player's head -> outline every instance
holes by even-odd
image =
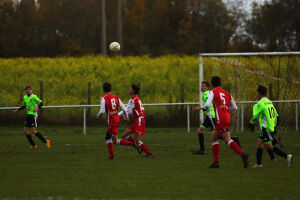
[[[26,94],[28,95],[32,94],[32,86],[28,85],[25,87]]]
[[[206,81],[202,81],[201,86],[201,92],[203,92],[203,93],[209,90],[210,86],[210,84]]]
[[[266,96],[267,94],[267,88],[265,86],[259,85],[258,86],[257,91],[258,93],[258,97],[259,99]]]
[[[111,84],[107,82],[106,81],[103,85],[103,91],[106,93],[111,92]]]
[[[140,90],[140,87],[138,85],[134,84],[132,84],[130,89],[129,92],[131,95],[138,95]]]
[[[211,79],[211,83],[213,87],[220,87],[221,85],[221,78],[218,76],[213,76]]]

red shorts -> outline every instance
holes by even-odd
[[[117,136],[118,134],[118,126],[114,127],[108,127],[108,129],[107,129],[111,137],[112,136]]]
[[[230,130],[230,126],[228,125],[218,125],[215,127],[215,131],[216,129],[219,133],[219,135],[221,135],[226,132],[229,132]]]
[[[134,124],[129,127],[129,129],[131,129],[135,135],[136,134],[145,135],[145,118],[143,117],[139,117],[135,118],[135,120]]]

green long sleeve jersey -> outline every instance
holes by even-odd
[[[205,114],[210,117],[213,118],[215,118],[215,114],[213,106],[213,103],[210,108],[205,111]],[[203,104],[204,105],[206,104],[208,97],[210,91],[205,91],[207,92],[204,92],[202,96]]]
[[[35,115],[36,117],[37,113],[34,112],[34,109],[43,101],[39,99],[36,95],[32,94],[29,96],[25,95],[23,98],[23,106],[26,106],[28,116],[29,115]]]
[[[258,118],[260,125],[260,129],[265,128],[270,131],[273,132],[277,122],[277,118],[278,114],[273,104],[268,98],[264,97],[258,103],[253,106],[253,117],[250,122],[251,124],[255,124]]]

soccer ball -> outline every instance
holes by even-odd
[[[111,51],[116,52],[120,50],[120,44],[117,42],[112,42],[111,44],[110,42],[109,48]]]

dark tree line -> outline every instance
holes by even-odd
[[[123,51],[124,55],[138,55],[149,54],[155,56],[167,54],[196,54],[200,52],[259,51],[274,51],[299,50],[300,32],[300,0],[271,0],[261,5],[254,4],[251,18],[249,20],[238,11],[237,7],[228,7],[220,0],[122,0],[122,15]],[[23,0],[19,1],[13,0],[0,0],[0,57],[13,57],[54,56],[96,54],[100,52],[101,16],[101,0]],[[117,38],[116,27],[116,0],[106,0],[106,16],[107,42],[106,46]]]

